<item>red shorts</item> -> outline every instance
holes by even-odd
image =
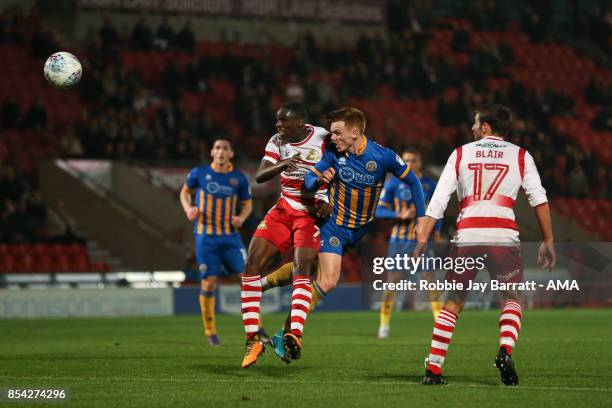
[[[266,239],[278,248],[281,253],[285,252],[290,246],[312,248],[318,251],[320,247],[320,233],[319,228],[316,224],[316,218],[306,211],[300,211],[293,209],[285,200],[280,199],[278,203],[269,211],[262,222],[258,226],[254,236]]]
[[[468,246],[454,247],[451,251],[450,256],[455,258],[455,266],[459,265],[456,258],[472,258],[483,257],[482,260],[491,278],[497,280],[501,283],[520,283],[523,279],[523,264],[521,254],[520,246],[481,246]],[[446,274],[446,280],[460,282],[467,286],[468,282],[474,279],[479,270],[474,267],[472,268],[467,268],[461,273],[450,270]]]

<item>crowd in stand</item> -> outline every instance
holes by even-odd
[[[449,147],[469,140],[474,107],[492,101],[511,106],[516,118],[511,140],[529,149],[541,170],[544,184],[550,196],[612,198],[612,171],[598,162],[596,158],[549,125],[548,117],[573,115],[574,100],[562,94],[528,90],[513,81],[506,90],[493,92],[486,89],[484,77],[508,77],[502,68],[513,63],[512,49],[505,44],[483,44],[470,52],[469,64],[460,66],[447,56],[433,56],[427,48],[431,30],[437,23],[430,1],[409,2],[390,1],[387,39],[380,35],[366,34],[350,45],[317,39],[305,32],[290,49],[287,63],[281,67],[269,54],[261,60],[235,56],[228,52],[216,57],[207,54],[181,68],[170,62],[157,84],[149,83],[120,64],[119,53],[125,51],[165,51],[194,52],[197,42],[189,22],[176,31],[166,18],[153,30],[143,18],[125,35],[107,18],[86,46],[83,58],[87,71],[78,89],[84,102],[81,119],[58,132],[59,148],[64,156],[121,159],[190,160],[207,157],[211,140],[227,133],[207,115],[181,110],[179,101],[186,91],[208,92],[211,80],[225,80],[235,86],[235,97],[230,108],[244,135],[265,141],[274,131],[274,108],[271,101],[300,100],[307,105],[314,123],[323,123],[323,114],[353,97],[374,98],[379,85],[390,86],[399,98],[436,100],[438,124],[458,129],[453,143],[424,141],[421,147],[429,163],[442,164],[450,152]],[[28,241],[42,240],[47,214],[34,180],[20,174],[4,159],[0,176],[0,240],[14,239]],[[46,58],[59,40],[41,25],[3,17],[0,21],[0,44],[24,44],[36,58]],[[48,120],[45,106],[37,101],[23,113],[11,97],[0,100],[0,129],[46,129]],[[592,39],[607,53],[610,45],[600,38],[610,38],[611,10],[597,9],[578,21],[577,35]],[[585,100],[590,104],[603,106],[591,124],[595,130],[612,130],[611,88],[593,80],[585,90]],[[494,30],[505,25],[504,12],[494,11],[500,2],[479,1],[469,12],[468,18],[476,29]],[[551,34],[551,23],[545,11],[527,8],[519,24],[533,42],[546,42]],[[457,30],[452,41],[452,51],[466,51],[470,43],[469,33]],[[240,156],[258,160],[260,153],[236,146]],[[397,149],[403,145],[401,135],[390,133],[387,137]],[[33,30],[30,36],[23,35],[20,26]],[[450,87],[460,90],[454,97],[446,92]],[[591,23],[581,24],[585,17]]]
[[[470,51],[469,64],[460,67],[450,58],[433,56],[427,50],[428,32],[435,24],[429,2],[414,2],[421,8],[403,7],[390,15],[388,42],[378,35],[362,35],[353,46],[319,40],[305,32],[291,48],[287,65],[281,69],[269,56],[260,61],[227,53],[218,57],[207,55],[181,69],[169,63],[156,86],[144,83],[140,77],[116,64],[118,52],[124,50],[177,50],[189,52],[195,48],[195,37],[188,22],[177,34],[165,19],[154,31],[141,18],[128,35],[122,37],[110,20],[106,20],[90,45],[88,55],[92,68],[80,87],[83,99],[103,108],[94,116],[84,115],[81,122],[66,130],[61,138],[64,154],[114,158],[171,159],[193,159],[195,151],[204,158],[211,140],[225,132],[205,114],[188,113],[178,108],[180,98],[186,90],[206,92],[211,79],[225,80],[235,85],[236,96],[231,109],[244,134],[266,140],[273,131],[274,106],[270,104],[271,96],[280,95],[282,100],[299,100],[305,102],[315,123],[322,123],[324,113],[340,105],[350,97],[373,97],[379,85],[389,85],[400,98],[437,100],[437,119],[440,126],[457,128],[456,145],[469,139],[474,107],[493,101],[511,106],[516,118],[512,140],[529,148],[540,167],[551,196],[611,197],[612,173],[598,162],[593,155],[580,149],[567,137],[551,127],[548,120],[551,116],[572,116],[574,100],[560,93],[527,90],[514,81],[506,90],[494,92],[487,90],[484,79],[491,77],[511,78],[502,69],[513,63],[512,50],[507,44],[482,44]],[[503,13],[492,12],[497,2],[476,2],[469,19],[476,28],[489,30],[504,26]],[[520,24],[533,41],[546,41],[550,33],[550,22],[541,10],[527,8]],[[449,144],[441,141],[433,144],[428,140],[422,146],[430,162],[442,164],[449,153]],[[593,82],[584,92],[588,102],[609,107],[610,89]],[[452,51],[467,51],[470,43],[469,33],[457,30],[452,41]],[[603,108],[592,124],[595,130],[611,129],[610,110]],[[398,147],[403,145],[401,135],[391,134],[386,138]],[[448,98],[445,91],[450,88],[460,89],[458,96]],[[245,151],[244,156],[257,159],[257,152]],[[543,163],[557,163],[555,170]],[[340,80],[332,81],[333,75],[340,75]]]

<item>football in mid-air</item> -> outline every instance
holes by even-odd
[[[44,75],[47,81],[54,87],[60,89],[68,89],[73,87],[80,81],[82,74],[82,67],[80,61],[71,53],[61,51],[53,54],[46,60],[44,67]]]

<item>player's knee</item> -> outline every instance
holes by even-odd
[[[312,276],[316,274],[317,270],[317,265],[315,261],[299,262],[294,264],[293,274],[297,276]]]
[[[260,273],[263,268],[262,259],[258,252],[254,252],[248,254],[245,264],[245,275],[255,275]]]
[[[210,278],[206,278],[201,281],[201,287],[204,291],[211,292],[215,290],[216,286],[216,278],[214,277],[208,277]]]
[[[331,277],[320,277],[320,278],[317,282],[322,290],[326,292],[327,293],[332,290],[337,286],[338,281],[339,280]]]
[[[512,290],[510,291],[504,291],[502,294],[503,299],[506,300],[510,300],[515,301],[519,303],[522,303],[523,297],[521,292],[519,291]]]
[[[444,309],[448,311],[456,314],[459,315],[462,311],[464,307],[465,303],[461,301],[454,300],[450,300],[444,303]]]

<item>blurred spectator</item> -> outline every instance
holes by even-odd
[[[191,22],[187,21],[181,31],[177,34],[176,39],[176,46],[181,50],[187,52],[192,52],[195,47],[195,36],[191,28]]]
[[[2,129],[8,129],[15,128],[19,124],[20,120],[20,113],[18,105],[17,105],[14,97],[10,95],[4,102],[0,110],[0,121]]]
[[[27,112],[23,120],[23,127],[27,129],[33,129],[38,130],[47,128],[47,112],[45,107],[40,99],[37,99]]]
[[[99,31],[99,35],[101,39],[102,43],[102,47],[106,50],[112,49],[118,46],[120,41],[119,35],[117,31],[113,25],[110,16],[105,16],[103,24]]]
[[[130,36],[130,45],[132,50],[139,51],[147,51],[151,50],[152,46],[153,38],[150,28],[146,25],[144,17],[141,17],[136,24],[133,29]]]
[[[154,42],[157,48],[161,50],[166,50],[174,45],[176,35],[174,29],[169,25],[167,16],[163,18],[157,30],[156,35]]]
[[[70,126],[63,132],[60,138],[60,146],[62,154],[68,157],[80,157],[84,155],[84,150],[82,145],[80,141],[77,137],[72,126]]]

